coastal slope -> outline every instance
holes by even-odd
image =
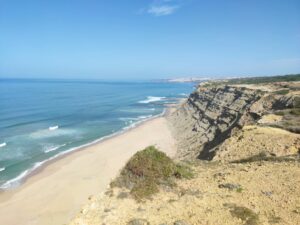
[[[150,225],[160,225],[164,224],[169,225],[235,225],[284,224],[295,225],[300,223],[300,194],[298,190],[300,179],[300,171],[299,162],[293,159],[289,161],[268,162],[262,161],[228,164],[219,163],[219,162],[212,163],[200,161],[194,162],[191,166],[197,177],[188,180],[184,179],[177,181],[177,185],[172,189],[161,188],[159,192],[150,199],[142,202],[137,202],[130,195],[127,189],[121,189],[115,188],[105,193],[91,197],[89,204],[85,205],[70,225],[96,225],[100,224],[129,225]]]
[[[168,118],[169,125],[176,140],[178,149],[174,161],[178,163],[186,163],[193,172],[194,176],[189,179],[177,179],[176,184],[172,187],[161,186],[155,195],[138,202],[127,187],[109,187],[106,192],[91,197],[90,201],[72,221],[70,225],[98,224],[153,225],[193,225],[205,224],[220,225],[226,224],[230,225],[287,224],[293,225],[300,224],[300,197],[298,189],[300,182],[300,134],[299,130],[300,104],[299,98],[300,82],[269,82],[255,85],[249,84],[212,83],[200,85]]]

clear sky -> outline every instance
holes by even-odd
[[[113,78],[117,79],[136,78],[143,79],[188,76],[226,76],[249,75],[270,75],[300,72],[300,0],[105,0],[0,0],[0,77],[45,78]]]

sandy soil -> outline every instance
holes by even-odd
[[[89,196],[105,191],[112,178],[116,176],[127,160],[136,152],[150,145],[155,145],[172,157],[176,153],[175,142],[168,128],[167,120],[163,117],[158,117],[120,135],[73,153],[48,165],[36,174],[30,177],[26,182],[16,189],[0,193],[0,224],[11,225],[23,224],[56,225],[65,224],[80,211],[80,209],[88,200]]]
[[[269,115],[265,115],[259,120],[258,121],[259,124],[264,124],[277,123],[281,121],[282,121],[283,116],[272,114],[267,114]]]
[[[264,154],[268,155],[279,156],[286,156],[295,154],[299,151],[300,147],[300,134],[292,133],[288,131],[282,129],[270,127],[252,126],[244,126],[242,130],[235,135],[231,137],[226,140],[218,147],[219,149],[216,154],[213,160],[218,161],[230,162],[231,161],[243,159],[264,153]]]
[[[173,225],[177,221],[185,221],[177,224],[192,225],[270,225],[274,224],[287,225],[295,225],[300,224],[300,192],[297,191],[300,181],[300,170],[299,163],[295,162],[285,163],[287,162],[265,162],[238,164],[207,163],[199,161],[199,165],[194,165],[193,167],[196,177],[190,180],[178,180],[176,188],[170,190],[166,189],[161,189],[159,193],[153,196],[152,200],[148,200],[144,202],[138,203],[128,194],[127,196],[123,193],[128,193],[127,189],[122,190],[115,188],[110,192],[105,195],[98,195],[91,199],[89,204],[84,207],[81,212],[69,225],[97,225],[101,224],[110,225],[148,224],[146,223],[130,223],[130,221],[146,221],[152,225]]]
[[[296,153],[299,149],[299,135],[280,129],[268,127],[247,126],[236,135],[228,139],[220,146],[220,150],[215,160],[222,161],[200,161],[190,162],[196,177],[190,180],[183,179],[177,181],[177,188],[162,188],[152,199],[137,203],[130,195],[128,190],[115,188],[109,189],[106,193],[97,195],[90,199],[89,203],[82,208],[81,212],[73,220],[69,225],[97,225],[101,224],[110,225],[124,225],[143,224],[160,225],[164,224],[169,225],[175,224],[194,225],[270,225],[275,224],[286,225],[300,225],[300,192],[298,191],[300,183],[300,170],[299,157]],[[244,159],[258,154],[262,151],[271,154],[274,160],[264,161],[259,160],[250,162],[228,163],[233,160]],[[287,160],[276,156],[288,156]]]
[[[271,85],[266,85],[250,84],[234,84],[236,85],[231,85],[229,86],[238,87],[242,87],[255,90],[260,90],[268,92],[271,92],[275,90],[273,86]]]

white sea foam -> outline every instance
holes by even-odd
[[[44,151],[46,153],[54,151],[60,148],[61,147],[65,146],[67,144],[65,144],[61,145],[52,147],[49,148]]]
[[[132,122],[137,121],[148,118],[152,117],[152,115],[141,115],[143,116],[133,117],[123,117],[119,118],[119,120],[127,122]]]
[[[12,179],[7,181],[3,184],[0,187],[0,189],[6,189],[13,188],[19,186],[21,182],[25,177],[29,175],[35,170],[41,166],[45,163],[58,157],[61,154],[58,154],[44,161],[34,163],[32,167],[31,168],[26,170],[22,172],[16,177]]]
[[[10,180],[9,180],[2,185],[1,184],[0,189],[5,189],[17,187],[24,178],[30,174],[35,170],[41,166],[48,161],[53,159],[57,157],[53,157],[41,162],[37,162],[33,164],[33,165],[30,169],[26,170],[21,173],[16,177]]]
[[[21,173],[16,177],[10,180],[9,180],[2,185],[1,184],[0,189],[6,189],[13,188],[19,186],[21,182],[25,177],[29,175],[35,170],[40,167],[44,164],[57,158],[64,155],[69,153],[97,143],[123,133],[128,130],[135,127],[141,123],[151,119],[159,117],[164,115],[166,111],[164,108],[164,111],[160,114],[142,119],[133,123],[119,131],[109,135],[100,138],[96,140],[86,144],[77,147],[71,148],[68,150],[59,153],[43,161],[35,163],[33,165],[30,169],[26,170]]]
[[[146,104],[153,102],[161,101],[165,99],[167,97],[160,97],[152,96],[148,96],[146,100],[139,101],[139,103]]]
[[[164,109],[162,113],[160,114],[155,115],[141,116],[138,117],[138,120],[134,121],[136,122],[130,121],[131,122],[129,126],[123,128],[124,131],[128,130],[135,127],[140,124],[149,120],[155,118],[162,116],[165,114],[166,110]]]
[[[139,116],[138,119],[144,119],[151,118],[153,116],[151,115],[145,115],[143,116]]]
[[[183,96],[187,96],[189,95],[185,93],[181,93],[179,95]]]
[[[1,189],[5,189],[15,187],[18,185],[20,180],[22,179],[28,174],[30,170],[26,170],[24,171],[16,177],[6,182],[2,185],[0,187]]]
[[[119,120],[127,122],[130,121],[138,120],[138,118],[130,117],[123,117],[119,118]]]
[[[50,126],[48,129],[51,131],[58,129],[60,127],[57,125],[55,126]]]
[[[1,167],[3,168],[0,168],[0,172],[5,170],[5,167]]]
[[[133,108],[129,109],[122,109],[118,110],[121,112],[132,113],[146,113],[150,111],[154,111],[157,109],[153,108]]]
[[[70,129],[59,129],[54,132],[54,130],[44,129],[42,130],[38,130],[29,134],[30,137],[35,139],[46,138],[60,136],[68,136],[73,135],[78,132],[79,132],[78,130]]]
[[[3,147],[5,147],[7,144],[5,142],[0,144],[0,148]]]

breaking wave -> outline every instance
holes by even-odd
[[[7,144],[5,142],[0,144],[0,148],[3,147],[5,147]]]
[[[139,103],[143,104],[147,104],[153,102],[161,101],[165,99],[167,97],[160,97],[152,96],[148,96],[146,100],[139,101]]]
[[[67,144],[65,144],[61,145],[52,147],[49,148],[44,151],[46,153],[54,151],[60,148],[61,147],[65,146]]]
[[[51,131],[55,130],[59,128],[59,126],[55,125],[57,126],[50,126],[48,129]]]

